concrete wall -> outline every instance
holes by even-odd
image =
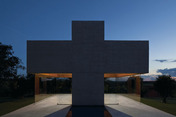
[[[27,73],[61,73],[84,72],[88,72],[111,73],[148,73],[148,69],[149,49],[149,45],[148,41],[104,41],[104,22],[100,21],[101,22],[82,22],[74,21],[72,24],[72,41],[27,41]]]
[[[105,41],[104,51],[105,61],[104,72],[109,73],[148,73],[148,68],[149,62],[148,64],[149,58],[149,45],[148,41]]]
[[[27,41],[27,72],[30,73],[72,73],[72,42],[70,41]]]
[[[30,73],[72,73],[72,98],[73,96],[72,103],[74,105],[104,105],[104,73],[148,73],[148,59],[149,53],[148,41],[104,41],[104,21],[97,22],[91,21],[82,21],[84,22],[76,21],[72,21],[72,41],[27,41],[27,72]]]
[[[72,105],[104,105],[104,74],[102,73],[73,73],[72,80]]]
[[[72,105],[104,105],[104,75],[103,71],[104,65],[104,59],[103,55],[104,51],[103,45],[104,47],[104,22],[94,22],[88,21],[90,22],[83,22],[75,21],[73,22],[72,23],[72,36],[73,46],[72,44],[73,49],[73,53],[72,58],[73,62],[72,87]]]
[[[63,73],[82,72],[87,71],[85,72],[116,73],[148,73],[148,67],[149,52],[148,41],[104,41],[104,43],[100,44],[84,44],[74,43],[71,41],[27,41],[27,72],[30,73]]]

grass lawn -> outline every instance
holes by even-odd
[[[141,102],[145,104],[156,108],[171,114],[176,115],[176,99],[171,99],[173,98],[168,99],[166,104],[161,102],[161,99],[157,98],[152,99],[154,98],[141,98]]]
[[[9,102],[1,102],[0,105],[0,116],[8,113],[15,110],[30,104],[34,103],[34,97],[30,97],[30,98],[14,99],[16,100],[13,99],[13,101],[11,98]],[[1,97],[0,99],[1,101]]]

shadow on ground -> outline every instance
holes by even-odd
[[[116,117],[133,117],[129,115],[120,111],[114,109],[110,107],[106,106],[106,109],[111,113],[112,117],[113,117],[114,114],[115,116]]]
[[[109,107],[99,106],[98,107],[96,106],[72,106],[69,112],[68,112],[66,117],[112,117],[112,116],[109,112],[109,111],[116,115],[116,117],[133,117],[129,115],[114,109]],[[54,117],[63,115],[63,111],[69,111],[67,110],[71,107],[67,107],[63,109],[50,114],[44,117]]]
[[[70,110],[70,106],[65,108],[64,108],[60,110],[50,114],[44,117],[61,117],[59,116],[64,117],[67,116],[64,114],[68,112],[64,112]]]

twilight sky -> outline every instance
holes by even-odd
[[[0,41],[4,44],[12,45],[15,52],[15,55],[22,59],[22,61],[26,67],[26,40],[71,40],[71,20],[105,20],[105,40],[149,40],[149,50],[150,54],[149,63],[150,61],[149,67],[150,75],[154,74],[158,74],[157,71],[164,74],[172,74],[172,76],[176,77],[176,10],[176,0],[109,0],[44,0],[0,0]],[[24,73],[27,71],[20,71],[20,73]]]

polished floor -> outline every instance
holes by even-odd
[[[3,116],[5,117],[49,117],[65,117],[70,109],[71,101],[71,94],[56,94],[58,95],[54,95],[42,100],[35,103],[19,109],[7,114]],[[122,95],[116,94],[105,94],[105,99],[106,109],[110,112],[113,117],[176,117],[172,115],[154,108],[146,105],[137,101],[135,101]]]

